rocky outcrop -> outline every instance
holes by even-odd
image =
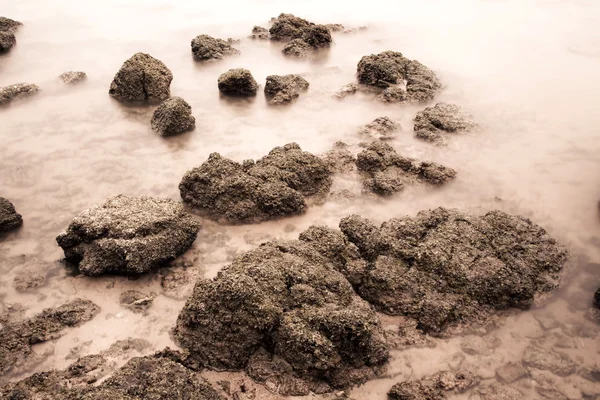
[[[383,142],[377,141],[371,143],[365,150],[358,154],[356,163],[358,170],[362,172],[363,184],[366,191],[385,196],[392,195],[403,190],[406,185],[421,183],[436,185],[444,184],[455,178],[457,171],[433,162],[420,162],[400,155],[389,145]]]
[[[13,204],[8,200],[0,196],[0,232],[12,230],[17,228],[21,226],[23,221],[21,216],[16,210]]]
[[[99,313],[100,308],[93,303],[86,300],[76,299],[57,308],[47,308],[37,315],[29,319],[23,321],[9,322],[5,324],[0,324],[0,376],[16,366],[22,364],[32,351],[31,346],[35,344],[40,343],[60,337],[65,328],[79,325],[92,319]]]
[[[191,41],[191,48],[193,56],[196,61],[218,60],[228,56],[240,54],[240,51],[232,47],[227,41],[220,39],[211,37],[211,36],[203,34],[196,37]]]
[[[165,100],[170,97],[170,86],[173,76],[171,72],[164,63],[148,54],[142,53],[137,53],[126,61],[115,76],[110,87],[109,94],[117,100],[128,102],[148,102],[155,103]]]
[[[146,197],[131,197],[119,195],[109,198],[103,205],[96,205],[83,212],[72,221],[66,231],[57,236],[56,240],[64,251],[67,261],[75,264],[81,273],[92,276],[107,273],[131,275],[143,274],[167,263],[185,252],[193,243],[200,227],[198,222],[189,214],[184,211],[182,205],[170,199]]]
[[[396,132],[402,129],[400,124],[392,120],[389,117],[386,116],[377,118],[372,122],[361,127],[358,131],[359,135],[368,137],[372,140],[388,140],[394,138]]]
[[[271,75],[266,78],[265,94],[269,100],[269,104],[276,105],[287,104],[298,98],[301,92],[307,90],[310,83],[300,76],[298,75],[290,74],[288,75]]]
[[[445,143],[447,136],[453,134],[469,131],[475,127],[471,116],[467,114],[454,104],[442,103],[437,103],[435,106],[427,108],[419,112],[415,118],[414,131],[417,138],[436,143],[441,144]]]
[[[21,83],[16,84],[0,88],[0,105],[7,104],[16,99],[21,98],[27,97],[39,91],[39,87],[35,84]]]
[[[258,85],[249,70],[240,68],[238,69],[231,69],[227,72],[221,75],[218,79],[218,87],[221,93],[234,96],[252,96],[256,95],[258,89]]]
[[[77,71],[69,71],[60,75],[59,78],[63,83],[68,84],[68,85],[77,83],[82,81],[86,79],[87,77],[86,73],[85,72]]]
[[[171,136],[191,130],[195,128],[195,119],[192,113],[191,107],[185,100],[180,97],[173,97],[164,101],[154,112],[151,122],[152,129],[163,136]]]
[[[448,398],[446,394],[457,393],[462,393],[466,391],[479,383],[480,379],[479,377],[469,372],[462,372],[456,373],[444,371],[417,381],[403,382],[394,385],[388,393],[388,400],[444,400]]]
[[[205,212],[209,217],[231,223],[250,223],[303,213],[307,207],[304,197],[327,193],[331,185],[331,173],[326,163],[316,156],[304,151],[294,142],[281,147],[274,148],[268,155],[257,161],[247,160],[241,164],[223,157],[217,153],[212,153],[206,162],[199,167],[187,172],[179,185],[181,196],[185,202]]]

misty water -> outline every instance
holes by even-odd
[[[378,224],[391,218],[441,206],[477,211],[497,208],[529,217],[572,250],[574,260],[564,274],[561,289],[537,308],[503,318],[493,333],[502,343],[489,355],[468,355],[460,347],[469,338],[434,339],[435,347],[395,351],[386,375],[351,391],[356,398],[382,399],[393,384],[447,369],[469,366],[476,369],[485,382],[493,382],[497,366],[522,359],[524,348],[533,340],[560,332],[574,340],[574,345],[565,350],[581,368],[593,367],[600,360],[599,327],[584,317],[600,282],[600,226],[598,216],[600,169],[600,3],[592,0],[502,1],[373,1],[352,3],[337,1],[272,1],[266,0],[209,2],[154,0],[137,1],[1,0],[0,14],[24,23],[17,35],[18,45],[0,59],[0,87],[20,82],[37,83],[42,91],[0,109],[0,195],[11,200],[25,221],[22,229],[0,236],[0,301],[5,310],[22,311],[25,317],[80,296],[102,306],[101,314],[57,340],[33,347],[37,361],[14,371],[7,379],[15,380],[39,371],[66,367],[75,357],[102,351],[118,340],[137,336],[151,342],[144,355],[171,345],[170,331],[196,277],[212,277],[238,254],[272,238],[293,238],[313,223],[336,227],[341,218],[356,212]],[[265,156],[273,147],[296,141],[303,149],[319,155],[331,149],[335,141],[344,141],[357,153],[364,138],[357,134],[358,127],[384,115],[400,121],[404,129],[391,143],[401,155],[438,162],[458,171],[457,180],[441,188],[411,187],[387,200],[361,195],[361,185],[354,175],[335,177],[334,190],[347,189],[357,195],[354,199],[328,199],[325,204],[313,206],[302,216],[254,225],[225,226],[206,220],[194,246],[174,264],[177,269],[185,262],[191,283],[184,291],[168,292],[161,285],[165,270],[139,278],[74,276],[61,260],[64,256],[54,239],[79,212],[116,194],[180,198],[178,185],[185,171],[202,164],[213,151],[237,161]],[[472,114],[479,125],[478,131],[450,138],[448,146],[436,146],[413,138],[412,118],[427,105],[385,105],[362,93],[339,100],[331,95],[343,85],[353,81],[360,57],[386,50],[396,50],[434,70],[446,87],[435,100],[456,103]],[[146,52],[166,63],[174,75],[170,94],[183,97],[192,107],[197,129],[176,137],[162,138],[149,128],[154,107],[128,107],[107,95],[111,80],[124,61],[136,52]],[[352,34],[335,34],[332,48],[309,60],[286,59],[281,53],[282,44],[247,39],[254,25],[268,26],[269,18],[288,12],[318,23],[342,23],[348,28],[367,26],[368,30]],[[310,88],[291,106],[270,108],[262,94],[266,75],[299,73],[310,82]],[[191,38],[204,33],[215,37],[241,39],[240,55],[209,63],[194,62],[190,49]],[[221,72],[240,67],[249,69],[260,84],[259,95],[249,100],[230,100],[220,96],[216,81]],[[158,295],[146,316],[120,307],[119,295],[130,288]],[[576,375],[558,379],[580,398],[586,393],[600,393],[600,386]],[[25,293],[15,291],[14,278],[31,274],[44,275],[47,284]],[[87,81],[67,88],[56,77],[69,69],[87,72]],[[561,324],[551,332],[545,331],[534,317],[550,316]],[[530,398],[538,398],[530,378],[517,385]],[[216,372],[206,372],[210,380],[220,379]]]

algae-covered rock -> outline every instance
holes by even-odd
[[[72,221],[66,231],[57,236],[56,240],[64,251],[66,259],[76,265],[81,273],[92,276],[107,273],[134,275],[146,273],[174,259],[185,252],[193,243],[200,227],[198,222],[189,214],[184,211],[182,205],[170,199],[146,197],[131,197],[119,195],[109,198],[103,205],[96,205],[83,212]]]
[[[163,136],[171,136],[191,130],[195,128],[195,119],[192,113],[191,107],[185,100],[180,97],[173,97],[164,101],[154,112],[151,122],[152,129]]]
[[[448,134],[454,134],[468,131],[474,128],[475,125],[472,120],[471,116],[467,114],[454,104],[442,103],[437,103],[435,106],[426,108],[425,110],[419,112],[415,118],[414,132],[417,138],[436,143],[444,143]]]
[[[31,353],[31,346],[35,344],[61,337],[64,328],[76,326],[90,320],[99,313],[100,308],[90,301],[86,300],[76,299],[57,308],[48,308],[32,318],[21,321],[16,321],[1,325],[0,334],[0,375],[6,373],[14,366],[21,364]]]
[[[236,55],[240,54],[240,51],[232,47],[227,41],[220,39],[211,37],[211,36],[203,34],[196,37],[191,41],[191,48],[194,59],[198,61],[215,60],[221,59],[227,56]]]
[[[39,87],[35,84],[21,83],[11,85],[0,88],[0,105],[9,103],[15,99],[27,97],[39,91]]]
[[[388,400],[444,400],[448,398],[446,394],[455,393],[461,393],[471,388],[479,383],[479,377],[469,372],[461,372],[455,373],[448,371],[443,371],[416,381],[402,382],[394,385],[388,393]]]
[[[370,123],[363,126],[359,129],[358,133],[362,136],[366,136],[372,139],[387,140],[395,138],[395,132],[396,132],[402,129],[401,125],[399,123],[392,120],[389,117],[386,116],[377,118]]]
[[[15,44],[16,46],[16,39],[15,35],[11,32],[4,31],[0,31],[0,53],[6,52],[10,50]]]
[[[59,78],[62,82],[69,85],[77,83],[82,81],[86,79],[88,77],[87,76],[85,72],[77,71],[69,71],[60,75]]]
[[[170,86],[173,76],[171,72],[167,66],[159,60],[145,53],[137,53],[125,62],[115,76],[110,87],[109,94],[113,97],[118,100],[129,102],[159,102],[165,100],[170,97]]]
[[[23,220],[21,215],[17,212],[13,204],[8,200],[0,196],[0,232],[8,231],[17,228],[22,225]]]
[[[248,69],[238,69],[231,69],[227,72],[221,75],[218,79],[218,87],[221,92],[226,95],[241,96],[252,96],[256,95],[258,88],[258,84]]]
[[[363,174],[363,185],[367,191],[384,196],[389,196],[403,190],[406,184],[423,183],[434,185],[440,185],[448,182],[455,178],[457,171],[433,162],[420,162],[401,156],[389,145],[379,141],[374,141],[365,150],[358,154],[356,162],[357,167]]]
[[[182,199],[193,206],[208,213],[208,217],[233,223],[249,223],[279,218],[304,212],[307,206],[304,197],[326,193],[331,185],[331,172],[323,160],[301,149],[297,144],[293,143],[280,147],[274,148],[268,155],[257,161],[247,160],[241,164],[223,157],[217,153],[212,153],[206,162],[199,167],[187,172],[180,183],[179,187]]]
[[[306,91],[310,83],[300,76],[298,75],[290,74],[288,75],[271,75],[266,78],[265,94],[269,100],[269,103],[275,105],[285,104],[297,99],[302,91]]]

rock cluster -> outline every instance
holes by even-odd
[[[8,231],[17,228],[22,225],[22,217],[16,210],[13,204],[8,200],[0,196],[0,232]]]
[[[56,240],[64,251],[67,261],[75,263],[81,273],[92,276],[107,273],[134,275],[146,273],[174,259],[185,252],[193,243],[200,228],[199,223],[189,214],[184,211],[182,205],[170,199],[143,197],[138,198],[119,195],[109,198],[103,205],[96,205],[83,212],[72,221],[66,231],[57,236]]]
[[[39,91],[39,87],[36,84],[20,83],[15,84],[0,88],[0,105],[6,104],[16,99],[21,98],[27,97]]]
[[[163,136],[171,136],[191,130],[195,128],[195,119],[192,113],[191,107],[185,100],[180,97],[171,97],[163,102],[154,112],[151,122],[152,129]]]
[[[426,377],[418,381],[402,382],[394,385],[388,393],[388,400],[443,400],[447,399],[446,393],[461,393],[471,388],[479,383],[479,377],[469,372],[461,372],[455,373],[447,371],[443,371],[431,376]]]
[[[387,140],[395,138],[395,132],[396,132],[402,129],[400,124],[392,120],[389,117],[386,116],[377,118],[373,121],[361,127],[358,132],[360,136],[366,136],[373,140]]]
[[[170,87],[173,77],[171,72],[167,66],[159,60],[145,53],[137,53],[125,62],[115,76],[110,87],[109,94],[117,100],[128,102],[149,102],[154,103],[163,101],[170,97]]]
[[[60,75],[59,78],[62,82],[69,85],[83,81],[87,76],[85,72],[77,71],[69,71]]]
[[[218,88],[222,94],[234,96],[252,96],[256,95],[258,88],[258,84],[252,75],[249,70],[240,68],[238,69],[231,69],[227,72],[221,75],[218,79]]]
[[[4,17],[0,17],[0,53],[9,51],[16,43],[16,39],[14,34],[22,24],[20,22]]]
[[[278,105],[289,103],[298,98],[301,92],[307,90],[310,83],[300,76],[298,75],[291,74],[287,75],[273,75],[266,77],[265,94],[269,100],[269,104]]]
[[[203,34],[196,37],[191,41],[191,48],[194,59],[198,61],[215,60],[221,59],[227,56],[236,55],[240,54],[239,50],[232,47],[229,42]]]
[[[414,133],[417,138],[432,142],[443,144],[445,142],[447,134],[452,134],[469,131],[474,128],[475,125],[472,120],[471,116],[462,111],[457,105],[445,103],[438,103],[434,106],[425,108],[423,111],[418,112],[414,121]]]
[[[331,171],[323,160],[301,149],[297,144],[292,143],[281,147],[276,147],[266,156],[257,161],[247,160],[241,164],[223,157],[217,153],[212,153],[202,165],[186,173],[179,186],[181,196],[185,202],[207,213],[209,217],[231,223],[250,223],[303,213],[307,205],[304,197],[327,193],[331,185]]]

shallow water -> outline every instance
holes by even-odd
[[[61,262],[62,253],[54,239],[77,213],[118,193],[179,198],[178,184],[185,171],[202,163],[212,151],[237,160],[262,157],[273,147],[295,141],[305,150],[322,154],[340,139],[358,150],[357,128],[384,114],[403,123],[403,131],[391,144],[403,155],[442,163],[459,171],[456,181],[442,188],[413,187],[387,201],[366,197],[328,202],[311,208],[304,216],[250,226],[226,227],[207,221],[192,249],[183,258],[194,263],[188,272],[211,277],[236,255],[270,238],[293,238],[312,223],[336,226],[341,217],[357,212],[379,223],[389,218],[439,206],[473,209],[500,208],[528,216],[570,247],[578,260],[566,273],[562,290],[542,308],[506,318],[496,334],[503,341],[492,356],[476,358],[462,354],[459,338],[438,341],[435,348],[395,352],[388,378],[374,381],[354,390],[358,398],[383,399],[392,383],[433,373],[463,358],[492,380],[497,366],[519,358],[537,328],[533,313],[552,314],[564,324],[584,324],[597,332],[592,338],[577,338],[581,344],[569,353],[587,367],[599,360],[598,328],[582,317],[600,281],[599,261],[600,231],[597,210],[600,174],[600,77],[600,3],[593,1],[373,1],[354,5],[347,2],[231,1],[212,3],[161,0],[121,1],[20,0],[3,2],[2,13],[25,24],[17,33],[18,45],[7,55],[0,56],[0,87],[19,82],[37,83],[42,92],[0,109],[0,195],[11,200],[25,219],[24,227],[0,240],[0,302],[22,304],[26,316],[76,297],[88,298],[102,306],[102,314],[54,342],[34,347],[41,361],[12,375],[11,380],[54,367],[61,368],[73,361],[65,359],[73,347],[83,344],[80,356],[101,351],[120,338],[143,337],[152,342],[149,352],[173,345],[169,335],[185,296],[167,296],[160,287],[161,273],[132,280],[116,277],[91,278],[70,275]],[[473,114],[481,128],[475,133],[455,137],[443,148],[413,139],[412,119],[423,106],[383,105],[360,93],[340,101],[330,95],[352,79],[361,56],[393,49],[428,66],[438,74],[447,88],[435,101],[455,102]],[[154,107],[125,107],[107,95],[109,84],[124,60],[141,50],[163,61],[174,73],[171,93],[189,101],[197,121],[195,131],[165,139],[152,132],[149,123]],[[284,59],[280,44],[245,39],[254,25],[267,26],[268,19],[286,11],[319,23],[342,23],[347,27],[369,26],[369,30],[353,35],[334,35],[335,46],[312,61]],[[248,68],[262,86],[268,74],[302,73],[312,86],[291,107],[269,108],[261,94],[249,101],[231,101],[220,97],[216,83],[219,74],[236,67]],[[240,38],[241,55],[212,63],[193,62],[189,40],[201,33],[224,38]],[[119,294],[128,288],[159,293],[146,317],[119,307]],[[47,275],[47,284],[34,292],[17,293],[12,286],[15,276],[28,272]],[[88,81],[73,87],[63,87],[56,78],[66,70],[84,70]],[[360,194],[360,186],[353,177],[339,177],[334,185]]]

